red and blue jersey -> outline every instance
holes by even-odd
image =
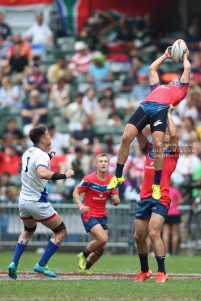
[[[171,151],[170,149],[166,149],[164,152],[164,160],[161,179],[161,196],[160,200],[163,205],[167,208],[171,201],[170,196],[169,189],[170,191],[170,178],[176,167],[179,156],[179,148],[175,151]],[[147,142],[147,144],[144,150],[146,155],[146,158],[144,166],[144,178],[140,194],[140,199],[151,198],[152,196],[152,185],[154,182],[154,149],[153,145],[149,142]]]
[[[160,83],[156,83],[155,85],[150,85],[150,87],[151,93],[147,96],[143,102],[149,102],[147,101],[155,102],[160,104],[164,104],[170,106],[171,103],[174,106],[178,105],[185,97],[187,93],[188,89],[188,83],[181,83],[177,86],[173,85],[160,85]]]
[[[77,188],[82,192],[85,192],[84,206],[88,206],[90,209],[88,214],[84,214],[83,217],[85,221],[88,221],[90,217],[95,217],[100,218],[106,216],[106,202],[109,196],[113,194],[118,194],[118,190],[117,189],[107,190],[107,187],[112,177],[110,174],[108,174],[106,180],[103,181],[99,179],[96,172],[92,173],[92,174],[85,176]]]

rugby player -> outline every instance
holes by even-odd
[[[71,170],[69,170],[64,174],[53,173],[49,170],[51,157],[56,154],[52,149],[48,154],[47,151],[51,144],[51,140],[47,128],[44,126],[37,126],[30,131],[29,136],[34,145],[23,154],[22,161],[22,173],[21,171],[22,188],[19,199],[19,206],[20,218],[22,219],[24,226],[24,230],[20,236],[17,243],[12,261],[8,268],[8,276],[14,279],[17,279],[17,269],[19,260],[26,248],[30,239],[33,235],[36,229],[36,223],[40,222],[45,226],[53,231],[54,233],[47,245],[46,249],[39,262],[34,268],[34,271],[50,277],[56,277],[56,274],[50,271],[47,265],[50,258],[58,249],[67,233],[66,227],[61,218],[53,208],[47,199],[48,195],[46,188],[48,180],[56,180],[65,179],[71,177],[75,173]]]
[[[84,250],[84,251],[78,254],[80,273],[85,274],[91,274],[90,269],[93,264],[101,257],[106,247],[106,244],[108,240],[108,227],[107,225],[108,219],[106,215],[106,202],[109,196],[111,195],[113,205],[116,206],[120,203],[118,192],[117,189],[107,190],[107,186],[112,177],[108,172],[109,162],[109,155],[105,153],[101,153],[96,158],[96,167],[97,171],[89,175],[84,177],[80,184],[75,188],[73,195],[75,201],[81,213],[82,220],[85,228],[86,232],[91,234],[94,239]],[[85,192],[84,205],[80,199],[80,194]]]
[[[152,190],[151,186],[154,178],[154,147],[147,139],[142,132],[138,133],[137,138],[141,149],[145,152],[146,156],[144,167],[144,182],[143,180],[140,196],[140,200],[138,203],[138,209],[135,218],[135,234],[134,236],[136,241],[138,253],[141,265],[141,272],[137,275],[136,282],[144,281],[152,276],[152,272],[148,266],[148,246],[146,240],[147,235],[149,234],[152,244],[158,266],[158,274],[155,282],[166,282],[168,279],[168,275],[166,274],[164,262],[165,259],[164,246],[160,236],[163,225],[168,212],[169,206],[171,201],[169,192],[170,184],[170,177],[174,170],[175,170],[179,155],[178,139],[175,126],[170,114],[175,109],[171,104],[168,113],[168,132],[166,132],[163,145],[164,159],[161,181],[161,196],[160,200],[155,200],[152,196]]]
[[[108,189],[112,189],[116,188],[118,184],[122,184],[124,180],[122,173],[124,165],[128,157],[130,144],[137,135],[146,125],[150,123],[152,135],[152,139],[154,148],[154,166],[155,170],[152,188],[152,197],[157,200],[159,200],[161,196],[160,187],[160,183],[164,158],[163,153],[163,142],[165,135],[166,120],[168,109],[171,104],[175,106],[183,100],[187,92],[190,78],[191,65],[188,59],[189,52],[188,48],[184,55],[183,60],[184,71],[179,82],[172,81],[167,84],[169,85],[160,85],[157,72],[162,62],[168,59],[172,59],[171,52],[172,47],[168,47],[163,55],[153,62],[150,68],[150,86],[151,92],[145,99],[131,117],[125,129],[118,154],[116,169],[116,176],[112,178],[111,182],[108,186]]]

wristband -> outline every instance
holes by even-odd
[[[172,120],[172,117],[170,113],[168,113],[168,118],[171,118]]]
[[[55,180],[66,179],[66,174],[54,173],[52,176],[51,180]]]

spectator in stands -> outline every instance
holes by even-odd
[[[24,105],[23,109],[21,113],[23,118],[24,125],[29,124],[30,124],[34,115],[39,115],[41,123],[45,123],[46,121],[46,117],[48,113],[48,111],[47,107],[44,103],[40,103],[40,92],[37,90],[35,89],[31,91],[30,96],[30,103]]]
[[[24,86],[24,90],[27,92],[29,92],[36,89],[41,93],[44,93],[48,91],[51,87],[51,85],[48,80],[46,76],[42,71],[41,61],[35,61],[35,62],[32,68],[32,73],[25,78],[23,82]]]
[[[190,138],[190,133],[195,130],[194,126],[194,122],[192,118],[190,117],[185,117],[182,127],[182,129],[180,139],[183,142],[185,142],[189,140]]]
[[[201,17],[199,13],[197,14],[196,12],[192,17],[192,22],[188,29],[188,33],[191,35],[193,35],[194,28],[194,24],[195,25],[201,26]]]
[[[94,146],[99,143],[98,139],[95,134],[94,130],[90,128],[88,128],[88,122],[85,120],[83,120],[81,124],[81,129],[79,130],[75,130],[72,135],[70,140],[71,144],[75,145],[76,146],[80,146],[87,151],[91,150],[93,146]]]
[[[4,152],[1,152],[0,150],[0,174],[1,176],[4,172],[8,172],[12,175],[16,175],[19,174],[21,165],[21,161],[19,156],[16,155],[15,148],[11,145],[6,147]]]
[[[0,185],[0,197],[1,201],[7,200],[14,201],[16,200],[16,197],[18,193],[18,188],[11,182],[10,177],[10,173],[5,171],[2,175],[2,177]]]
[[[172,183],[169,191],[171,200],[170,207],[168,211],[168,214],[165,220],[165,222],[163,228],[163,240],[165,248],[166,255],[170,253],[169,250],[169,240],[171,235],[171,247],[172,251],[171,253],[172,255],[176,255],[178,250],[178,242],[179,234],[178,236],[179,230],[179,225],[181,221],[180,215],[180,211],[177,206],[182,204],[182,196],[178,189],[172,187]]]
[[[129,76],[125,77],[120,88],[120,91],[125,92],[131,92],[132,88],[137,84],[137,76],[141,74],[147,74],[148,76],[149,66],[149,65],[144,63],[143,59],[139,56],[135,56],[132,60],[132,62],[131,71]]]
[[[86,94],[83,98],[83,106],[88,107],[92,112],[96,110],[98,107],[98,100],[96,96],[96,92],[94,88],[95,87],[89,87],[87,90]]]
[[[109,55],[110,51],[109,52],[109,48],[107,44],[108,44],[108,40],[106,36],[99,36],[98,39],[98,43],[96,45],[95,50],[100,52],[104,54],[105,55]]]
[[[13,118],[11,118],[8,120],[7,129],[4,130],[1,136],[2,136],[3,140],[4,139],[4,135],[8,134],[8,133],[13,135],[13,139],[12,144],[17,145],[24,145],[24,136],[21,130],[17,128],[17,123],[15,119]]]
[[[4,48],[4,39],[3,35],[0,35],[0,68],[3,63],[2,61],[5,61],[7,56],[7,51],[5,46]]]
[[[23,131],[24,135],[26,138],[26,144],[27,148],[33,146],[33,142],[30,140],[29,133],[31,129],[39,125],[40,121],[40,115],[36,114],[32,116],[31,123],[27,124],[23,127]]]
[[[91,110],[87,107],[84,106],[82,102],[83,100],[83,94],[79,92],[78,91],[75,97],[75,102],[70,104],[66,107],[66,110],[63,115],[63,118],[68,120],[69,122],[69,124],[68,125],[71,130],[80,129],[81,129],[81,122],[84,120],[88,120],[90,124],[93,121],[92,116]]]
[[[65,81],[69,81],[70,79],[70,71],[67,64],[66,63],[65,57],[61,56],[56,64],[51,65],[48,70],[47,75],[48,80],[52,83],[57,83],[58,81],[61,77],[65,79]]]
[[[20,105],[19,99],[20,97],[20,91],[18,86],[13,86],[11,79],[8,77],[4,77],[2,80],[2,86],[0,89],[0,112],[4,107],[13,105],[18,106]]]
[[[75,42],[74,48],[76,52],[76,54],[72,57],[70,61],[69,68],[71,72],[72,75],[76,77],[81,75],[83,74],[87,74],[89,70],[90,65],[92,61],[92,55],[89,51],[88,49],[88,45],[81,41],[77,42]]]
[[[51,138],[51,148],[55,150],[56,152],[56,156],[61,155],[64,153],[64,150],[67,151],[70,145],[70,135],[68,134],[64,134],[57,132],[54,124],[52,123],[48,123],[47,126],[49,134]]]
[[[188,48],[191,52],[195,52],[198,51],[201,45],[200,46],[201,40],[201,29],[199,25],[195,24],[193,27],[192,35],[191,33],[188,37],[187,35],[186,41]]]
[[[130,26],[127,20],[128,19],[122,18],[120,18],[119,23],[119,27],[117,33],[117,40],[118,44],[126,44],[124,43],[129,42],[133,40],[134,38],[131,27]]]
[[[72,162],[72,168],[74,172],[73,179],[77,180],[76,181],[76,183],[80,183],[84,176],[84,173],[81,167],[81,163],[79,159],[74,159]]]
[[[2,22],[4,21],[4,16],[2,12],[0,12],[0,35],[4,35],[3,36],[5,40],[10,40],[12,39],[12,35],[10,27],[6,23]]]
[[[95,126],[106,125],[108,124],[109,116],[112,112],[111,107],[110,109],[107,105],[107,100],[105,96],[103,96],[98,99],[99,107],[95,112],[94,110],[93,117],[93,122]]]
[[[113,126],[121,126],[123,123],[121,119],[117,114],[118,113],[112,112],[109,114],[109,118],[107,124]]]
[[[14,54],[14,46],[16,44],[20,46],[20,53],[21,55],[26,57],[29,60],[33,59],[32,58],[32,49],[30,43],[26,42],[23,42],[23,41],[20,34],[15,34],[13,38],[14,45],[12,45],[8,48],[8,57],[11,58]]]
[[[184,111],[181,117],[191,117],[193,120],[195,125],[198,121],[199,116],[198,111],[195,105],[196,105],[195,100],[195,99],[191,93],[188,93],[186,100],[186,106]]]
[[[138,75],[138,80],[139,84],[136,84],[133,88],[131,94],[131,99],[129,104],[127,108],[127,111],[131,110],[138,107],[140,103],[140,101],[143,101],[150,93],[150,91],[148,79],[147,75],[142,73]]]
[[[9,65],[6,70],[7,73],[12,73],[16,74],[16,79],[19,81],[21,81],[24,75],[25,69],[28,64],[29,64],[27,59],[25,56],[21,55],[20,45],[19,44],[15,44],[14,47],[14,52],[12,56],[10,57],[9,61]]]
[[[130,53],[132,54],[136,54],[136,52],[142,52],[147,54],[151,54],[155,53],[156,49],[156,44],[155,46],[154,40],[151,33],[149,29],[145,28],[141,22],[136,22],[133,26],[133,33],[135,36],[134,44],[135,50]]]
[[[115,95],[113,89],[111,87],[107,87],[104,92],[104,96],[107,98],[107,102],[108,106],[114,110],[114,111],[116,110],[115,105],[116,105],[115,100]]]
[[[32,42],[33,44],[52,45],[54,44],[54,39],[53,34],[50,28],[43,20],[43,13],[41,12],[37,12],[36,17],[36,22],[24,33],[25,41],[27,41],[32,38]]]
[[[82,147],[78,146],[76,146],[74,151],[74,155],[75,159],[79,160],[81,163],[81,168],[83,171],[85,175],[87,175],[89,170],[90,164],[90,157],[84,153],[84,151]],[[72,161],[71,164],[70,166],[72,166]]]
[[[201,51],[196,51],[194,54],[193,58],[192,69],[192,73],[197,73],[201,74]]]
[[[70,101],[70,84],[67,84],[64,77],[60,77],[62,78],[59,78],[58,82],[52,85],[50,93],[50,99],[49,106],[50,108],[57,107],[63,107],[67,105]]]
[[[93,59],[93,64],[89,69],[88,77],[88,81],[90,84],[94,84],[95,87],[99,88],[100,85],[111,85],[112,83],[112,79],[113,75],[109,67],[105,65],[105,56],[100,53],[101,52],[96,52],[93,56],[92,61]]]
[[[98,41],[98,37],[97,36],[93,30],[93,29],[92,25],[88,22],[86,22],[83,26],[83,27],[79,35],[76,37],[76,41],[81,41],[88,45],[90,51],[94,51],[96,47]]]

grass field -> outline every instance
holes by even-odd
[[[30,274],[24,275],[24,280],[8,280],[0,281],[0,300],[45,300],[101,300],[179,300],[201,300],[201,280],[189,279],[169,279],[167,283],[161,284],[156,283],[154,279],[150,279],[145,282],[139,283],[135,283],[134,278],[118,280],[86,280],[87,277],[82,278],[85,280],[46,280],[42,277],[39,277],[40,281],[34,280],[30,280]],[[105,256],[93,267],[93,273],[136,273],[140,271],[139,261],[137,256],[115,255]],[[166,269],[169,274],[201,274],[201,261],[200,257],[174,256],[166,258]],[[49,265],[52,271],[57,272],[78,272],[76,254],[58,253],[50,260]],[[18,270],[20,272],[33,272],[34,265],[38,262],[40,255],[26,252],[22,258]],[[7,267],[10,262],[12,257],[12,253],[0,253],[0,271],[7,271]],[[158,272],[155,258],[149,257],[149,264],[154,273]]]

